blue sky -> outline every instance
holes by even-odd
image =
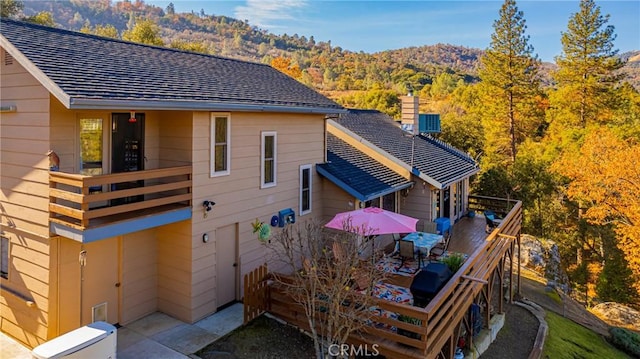
[[[331,40],[331,45],[354,51],[375,52],[406,47],[446,43],[484,49],[489,46],[494,22],[497,18],[502,1],[435,1],[423,0],[405,1],[285,0],[209,1],[180,0],[147,0],[146,3],[166,8],[169,2],[173,2],[177,12],[199,12],[202,8],[207,14],[224,15],[242,20],[248,20],[250,24],[277,34],[313,36],[316,42]],[[530,43],[534,46],[534,50],[543,61],[550,61],[561,52],[560,33],[566,30],[570,16],[579,10],[579,1],[528,0],[517,2],[518,8],[524,12]],[[607,1],[596,1],[602,13],[610,15],[609,24],[615,26],[617,37],[614,45],[622,52],[640,49],[640,0]]]

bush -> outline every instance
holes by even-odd
[[[633,357],[640,358],[640,335],[627,329],[618,327],[613,327],[609,330],[610,336],[609,340],[613,345],[622,350]]]
[[[456,273],[458,270],[463,264],[465,260],[465,259],[464,255],[457,253],[452,253],[447,256],[442,258],[441,257],[441,261],[447,265],[453,273]]]

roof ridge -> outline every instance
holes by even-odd
[[[433,137],[429,134],[419,134],[419,136],[438,147],[439,147],[471,163],[476,164],[476,161],[472,157],[448,143],[441,140]]]
[[[10,22],[20,26],[24,26],[33,28],[37,28],[45,31],[63,33],[73,36],[77,36],[99,40],[115,42],[130,45],[150,48],[154,49],[186,54],[195,55],[237,62],[270,67],[270,65],[258,62],[251,61],[216,55],[194,52],[167,47],[134,42],[121,39],[117,39],[93,34],[83,33],[79,31],[70,30],[61,28],[53,27],[17,20],[5,18],[2,18],[0,23]],[[0,35],[2,32],[2,28],[0,25]]]

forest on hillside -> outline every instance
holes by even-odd
[[[615,27],[594,0],[580,0],[561,37],[562,52],[554,64],[540,63],[526,33],[526,15],[519,10],[515,0],[506,0],[496,14],[490,48],[479,50],[444,44],[406,48],[372,54],[351,52],[322,41],[296,34],[277,36],[243,21],[204,13],[177,14],[171,4],[165,9],[147,5],[142,1],[72,0],[57,2],[24,2],[24,7],[10,15],[45,24],[143,43],[267,63],[349,107],[374,108],[396,117],[400,110],[398,96],[410,88],[421,98],[420,111],[441,114],[442,128],[439,138],[473,155],[480,163],[482,171],[474,179],[473,191],[477,194],[522,200],[525,208],[524,232],[555,242],[560,250],[563,266],[573,287],[587,305],[602,301],[615,301],[640,307],[640,92],[640,51],[620,55],[615,46]],[[18,0],[1,0],[4,4]]]

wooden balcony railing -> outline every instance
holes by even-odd
[[[416,307],[396,303],[381,299],[375,299],[375,306],[386,311],[418,319],[420,324],[413,324],[382,316],[366,318],[372,323],[362,331],[351,335],[349,342],[356,345],[363,344],[371,345],[376,344],[380,354],[392,358],[452,358],[460,331],[461,324],[469,313],[469,309],[481,292],[484,293],[487,309],[491,304],[490,285],[496,273],[502,274],[505,256],[513,253],[513,246],[519,235],[522,221],[522,204],[518,201],[509,201],[491,198],[492,206],[485,209],[509,208],[504,218],[497,228],[487,236],[485,243],[476,249],[454,275],[425,308]],[[261,310],[265,310],[303,329],[309,330],[304,310],[299,304],[295,303],[287,293],[276,284],[267,287],[267,293],[262,293],[264,287],[254,283],[252,287],[245,285],[245,295],[255,299],[252,305]],[[399,328],[415,334],[416,339],[401,335],[388,329],[392,327]],[[253,281],[268,280],[269,275],[256,276]],[[489,322],[489,311],[485,310],[485,324]],[[251,288],[260,288],[259,292]]]
[[[191,166],[176,167],[92,176],[59,172],[50,172],[49,208],[50,216],[50,221],[69,226],[80,230],[84,230],[98,224],[103,224],[123,218],[131,218],[137,215],[144,215],[170,209],[190,206],[192,198]]]

